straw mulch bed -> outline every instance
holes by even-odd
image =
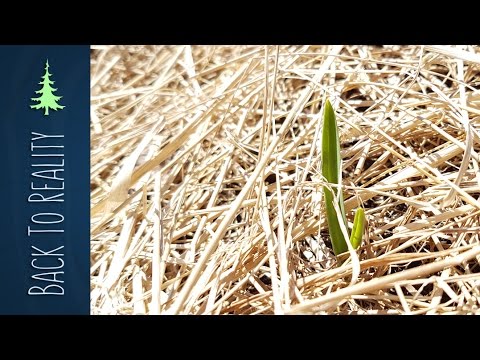
[[[91,105],[91,305],[93,314],[472,314],[480,312],[480,48],[465,46],[93,46],[91,53],[92,100]],[[364,206],[368,222],[362,246],[356,253],[345,254],[341,265],[332,253],[322,200],[320,137],[322,107],[327,96],[336,109],[342,146],[344,195],[350,227],[354,208]]]

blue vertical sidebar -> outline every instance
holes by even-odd
[[[2,194],[0,213],[0,314],[89,314],[90,287],[89,283],[90,191],[90,141],[89,118],[90,94],[90,47],[85,45],[23,46],[0,46],[1,79],[0,84],[0,146],[1,166],[0,187]],[[47,59],[54,95],[62,97],[56,102],[65,108],[50,109],[47,117],[43,109],[33,109],[29,106],[40,103],[30,100],[43,94],[34,92],[41,89]]]

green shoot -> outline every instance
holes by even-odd
[[[322,138],[322,174],[326,181],[332,185],[331,187],[324,186],[324,195],[328,226],[334,253],[338,256],[340,254],[348,251],[348,246],[347,241],[343,235],[339,221],[343,221],[344,226],[348,229],[344,205],[343,196],[340,185],[342,181],[341,172],[340,144],[336,119],[334,111],[329,100],[327,100],[325,105]],[[361,245],[365,222],[365,216],[362,208],[358,208],[355,214],[353,227],[350,239],[353,248],[356,249]],[[338,201],[338,207],[340,210],[340,215],[336,212],[334,201]]]
[[[350,241],[354,249],[357,249],[361,244],[364,230],[365,222],[365,216],[363,208],[360,207],[356,210],[354,218],[354,222],[351,235],[350,237]]]

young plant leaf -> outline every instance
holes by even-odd
[[[322,136],[322,173],[327,182],[334,185],[341,185],[341,166],[340,147],[336,117],[333,109],[329,100],[327,99],[324,110],[324,116]],[[330,236],[334,252],[337,255],[348,250],[347,244],[340,227],[339,219],[344,222],[345,226],[347,227],[342,191],[339,187],[332,187],[332,190],[325,186],[324,191],[325,205]],[[338,200],[338,204],[341,213],[338,217],[334,205],[335,198],[334,193]]]
[[[359,207],[356,211],[355,214],[353,227],[352,232],[350,237],[350,241],[352,245],[353,248],[356,249],[361,245],[364,229],[365,223],[365,216],[363,208]]]
[[[342,181],[341,174],[341,167],[340,146],[337,123],[335,113],[328,98],[324,110],[324,118],[322,136],[322,173],[325,179],[331,184],[338,186],[330,187],[324,186],[324,194],[327,219],[331,241],[335,256],[348,251],[347,241],[344,236],[340,226],[341,220],[348,230],[344,206],[343,195],[340,186]],[[365,216],[363,208],[358,208],[355,213],[353,229],[350,238],[350,242],[355,250],[361,245],[365,222]],[[337,198],[340,215],[336,212],[334,204]]]

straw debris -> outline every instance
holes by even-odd
[[[463,46],[92,46],[91,57],[91,305],[93,314],[480,314],[480,47]],[[321,153],[322,106],[328,97],[336,110],[342,150],[345,207],[350,227],[356,206],[365,208],[366,230],[362,246],[351,256],[344,253],[340,267],[332,251],[322,200]]]

